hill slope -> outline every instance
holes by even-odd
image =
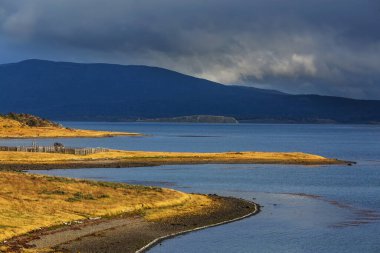
[[[46,118],[73,120],[134,120],[140,118],[156,118],[173,117],[189,115],[218,115],[231,116],[241,120],[314,122],[330,120],[345,123],[349,122],[364,123],[380,121],[380,101],[367,101],[325,96],[309,95],[292,95],[266,90],[236,86],[227,86],[160,68],[141,66],[129,66],[106,64],[83,64],[34,60],[28,60],[17,63],[0,65],[0,112],[5,113],[12,111],[36,114]]]

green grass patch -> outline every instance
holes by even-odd
[[[96,200],[96,198],[91,194],[84,194],[81,192],[76,192],[73,196],[67,199],[66,201],[71,202],[75,202],[85,200]]]
[[[44,189],[44,190],[40,192],[40,194],[53,195],[65,195],[66,193],[67,192],[57,189],[59,190],[51,190],[51,191]]]

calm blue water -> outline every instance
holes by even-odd
[[[149,135],[145,137],[120,137],[101,139],[62,139],[58,141],[71,146],[103,146],[111,148],[139,150],[194,151],[236,151],[249,150],[272,151],[298,151],[314,153],[336,158],[358,161],[356,166],[286,166],[264,165],[200,165],[164,166],[148,168],[100,169],[37,171],[39,173],[103,180],[162,186],[189,192],[216,193],[221,195],[234,196],[256,201],[264,206],[262,211],[259,215],[234,223],[189,234],[168,240],[153,248],[150,252],[351,252],[380,252],[380,126],[342,125],[280,125],[262,124],[216,125],[125,123],[64,123],[69,126],[95,129],[135,131]],[[1,140],[0,145],[6,144],[21,145],[28,144],[32,140]],[[51,144],[54,140],[42,140],[41,144]]]

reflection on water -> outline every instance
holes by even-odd
[[[323,201],[339,208],[349,210],[353,214],[353,218],[344,221],[340,221],[337,223],[331,225],[331,227],[336,228],[343,228],[349,226],[357,226],[370,223],[372,222],[376,222],[380,221],[380,212],[375,210],[367,209],[363,209],[357,208],[351,205],[347,204],[334,200],[329,200],[322,196],[302,193],[278,193],[281,194],[285,194],[315,199]]]

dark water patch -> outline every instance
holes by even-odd
[[[108,178],[105,176],[92,176],[87,179],[91,180],[105,180]]]
[[[177,186],[176,189],[181,190],[191,189],[194,187],[188,186]]]
[[[154,186],[163,187],[175,187],[178,185],[174,182],[158,181],[154,181],[136,180],[127,180],[122,182],[134,185]]]
[[[362,165],[366,165],[379,166],[380,164],[380,160],[376,160],[372,159],[374,160],[370,159],[368,159],[360,161],[361,166]]]
[[[220,138],[224,136],[220,136],[206,135],[176,135],[174,136],[169,136],[172,137],[189,138]]]

